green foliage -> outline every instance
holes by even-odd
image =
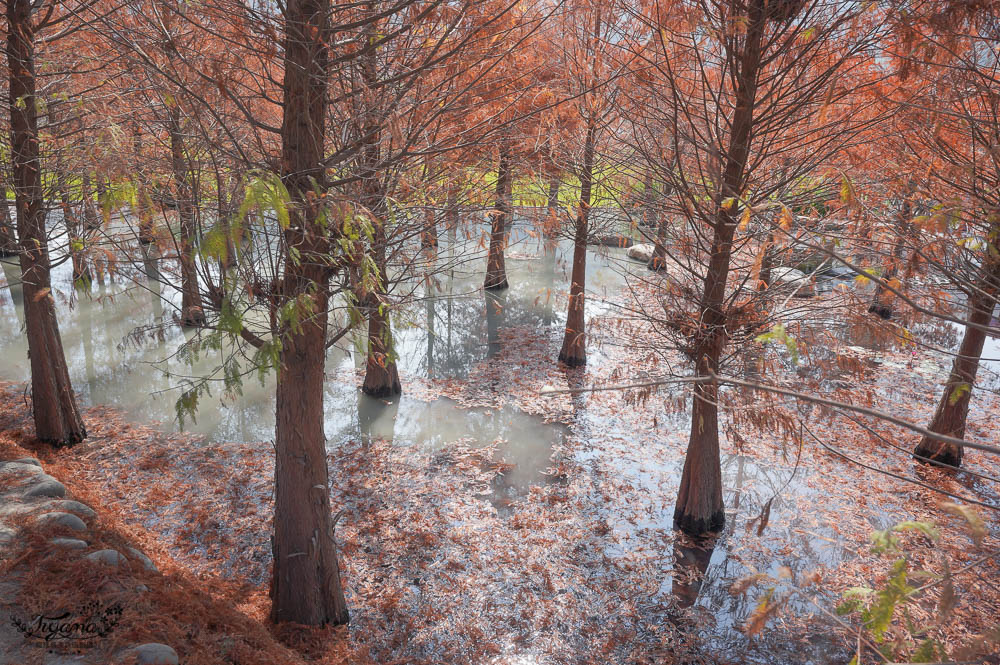
[[[770,332],[764,333],[756,337],[755,340],[760,343],[777,342],[783,344],[791,357],[793,364],[797,365],[799,359],[797,342],[794,337],[788,334],[785,328],[784,324],[779,323],[774,326]]]

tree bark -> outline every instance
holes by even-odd
[[[734,114],[713,233],[713,241],[700,304],[700,323],[694,342],[696,377],[707,378],[718,371],[726,339],[725,293],[736,223],[730,211],[721,204],[725,199],[740,196],[749,153],[758,76],[761,62],[761,46],[765,24],[764,0],[751,0],[747,9],[747,31],[740,55]],[[696,384],[693,395],[691,430],[674,518],[675,526],[693,536],[721,530],[725,520],[724,511],[718,425],[718,383],[711,381]]]
[[[50,270],[41,179],[39,140],[37,125],[34,30],[30,0],[7,0],[8,27],[6,48],[9,68],[9,110],[11,130],[12,168],[16,202],[25,316],[31,371],[33,413],[37,438],[54,445],[71,445],[84,440],[86,433],[70,382],[51,291]]]
[[[380,159],[380,119],[373,113],[363,124],[366,142],[362,149],[361,177],[363,202],[372,214],[373,233],[372,252],[377,271],[374,281],[374,291],[367,294],[369,327],[365,377],[362,387],[364,393],[373,397],[385,398],[402,393],[394,352],[389,305],[386,295],[388,291],[387,238],[386,225],[389,211],[386,190],[378,171]],[[369,87],[374,88],[378,82],[376,54],[373,48],[362,57],[361,68],[362,78]],[[367,26],[368,40],[374,40],[376,27],[373,21]],[[367,12],[375,14],[375,5],[369,2]]]
[[[492,223],[487,265],[487,271],[484,283],[484,288],[490,290],[505,289],[509,287],[505,267],[505,249],[507,238],[507,225],[510,214],[512,185],[511,157],[510,153],[511,148],[507,139],[502,139],[500,145],[495,209],[492,215]]]
[[[587,242],[589,226],[588,224],[593,182],[593,169],[596,133],[596,122],[592,117],[588,123],[584,148],[583,168],[580,175],[581,185],[581,197],[579,210],[577,215],[574,242],[574,254],[567,319],[563,343],[558,359],[569,367],[578,367],[586,364],[585,301]]]
[[[666,269],[666,248],[667,234],[669,222],[665,214],[660,214],[657,226],[657,235],[654,244],[654,251],[647,265],[648,269],[654,271],[661,271]],[[652,202],[652,211],[655,215],[655,202]]]
[[[0,201],[0,257],[15,256],[18,251],[17,247],[18,243],[13,221],[10,214],[10,210],[5,191],[3,197]]]
[[[189,172],[184,152],[184,141],[181,127],[179,110],[175,103],[170,109],[167,122],[171,148],[171,161],[176,194],[176,201],[179,219],[179,241],[177,249],[181,271],[181,324],[186,327],[198,327],[204,325],[206,321],[199,288],[197,270],[195,260],[196,212],[194,202],[194,191],[189,178]]]
[[[543,225],[543,231],[544,239],[547,243],[551,244],[555,242],[559,224],[559,192],[561,185],[561,179],[559,175],[555,174],[550,176],[547,202],[547,217]]]
[[[56,183],[60,198],[60,205],[68,239],[68,252],[71,258],[72,270],[72,279],[75,287],[83,289],[89,289],[93,279],[87,260],[85,234],[77,214],[73,209],[66,183],[65,174],[62,166],[57,158],[56,173]]]
[[[969,299],[969,322],[951,369],[948,380],[934,416],[928,428],[932,432],[958,438],[964,438],[969,405],[987,333],[982,327],[989,326],[1000,289],[1000,260],[992,259],[986,254],[990,266],[979,285],[980,290]],[[963,456],[963,447],[924,435],[913,452],[918,460],[945,466],[960,467]]]
[[[329,0],[288,0],[285,13],[286,36],[283,99],[281,175],[291,197],[290,209],[291,221],[284,233],[285,250],[282,295],[285,300],[296,299],[303,311],[299,326],[283,329],[276,400],[275,493],[271,619],[276,622],[293,622],[310,625],[345,624],[349,617],[341,584],[330,506],[323,405],[330,267],[330,229],[316,222],[319,211],[310,194],[325,183],[324,154],[326,93],[328,76]]]
[[[883,282],[894,279],[898,273],[900,265],[903,261],[906,240],[910,230],[910,221],[912,214],[910,200],[910,196],[915,186],[910,182],[897,218],[896,236],[888,268],[882,278]],[[886,295],[886,290],[880,281],[877,285],[868,311],[877,315],[881,318],[887,320],[891,318],[893,311],[892,299],[894,295],[890,292]]]

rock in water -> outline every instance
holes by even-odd
[[[626,253],[629,258],[639,261],[643,263],[648,263],[652,257],[655,250],[654,245],[649,243],[640,243],[629,248]]]
[[[771,273],[771,287],[791,290],[795,290],[795,297],[811,297],[815,295],[815,291],[813,283],[806,274],[801,271],[794,268],[782,267],[773,267]]]

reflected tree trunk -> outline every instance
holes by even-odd
[[[35,63],[35,41],[31,0],[6,0],[7,22],[6,48],[9,73],[9,108],[12,170],[16,202],[25,316],[31,373],[33,414],[37,438],[57,446],[76,444],[87,436],[70,380],[57,320],[50,278],[50,267],[40,166],[41,162],[37,118]]]
[[[671,593],[675,599],[678,609],[685,610],[695,606],[704,582],[705,574],[707,570],[717,543],[717,539],[709,537],[690,542],[682,537],[675,537],[673,548],[673,569],[674,573],[672,582]]]
[[[487,332],[487,340],[488,346],[487,353],[487,357],[490,358],[497,354],[502,347],[500,333],[504,321],[505,309],[507,305],[507,294],[504,292],[491,292],[487,291],[485,297]]]

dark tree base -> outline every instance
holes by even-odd
[[[495,284],[484,284],[484,289],[489,290],[504,290],[509,288],[509,283],[505,277],[503,280]]]
[[[657,256],[653,256],[647,264],[647,269],[653,271],[662,271],[666,270],[666,262],[662,258]]]
[[[569,367],[573,368],[585,366],[587,362],[586,356],[579,357],[577,356],[568,356],[562,353],[558,356],[558,361]]]
[[[382,399],[401,395],[402,391],[400,382],[396,381],[389,385],[376,386],[374,387],[366,385],[362,386],[362,392],[370,397]]]
[[[81,442],[86,439],[87,435],[85,428],[81,428],[78,432],[73,432],[69,437],[61,438],[45,438],[39,437],[39,440],[56,448],[66,448],[71,447]]]
[[[884,320],[888,320],[892,318],[893,310],[891,306],[875,303],[870,306],[868,310],[869,313],[874,313]]]
[[[204,326],[206,322],[206,318],[203,310],[199,307],[190,307],[183,313],[182,320],[182,326],[191,328]]]
[[[721,531],[725,522],[725,515],[724,510],[720,510],[707,519],[694,517],[675,513],[674,518],[674,527],[691,536],[700,536]]]
[[[961,449],[954,446],[946,445],[938,443],[939,448],[932,442],[930,447],[921,443],[914,450],[914,458],[921,463],[939,467],[956,469],[960,467],[962,459]]]

